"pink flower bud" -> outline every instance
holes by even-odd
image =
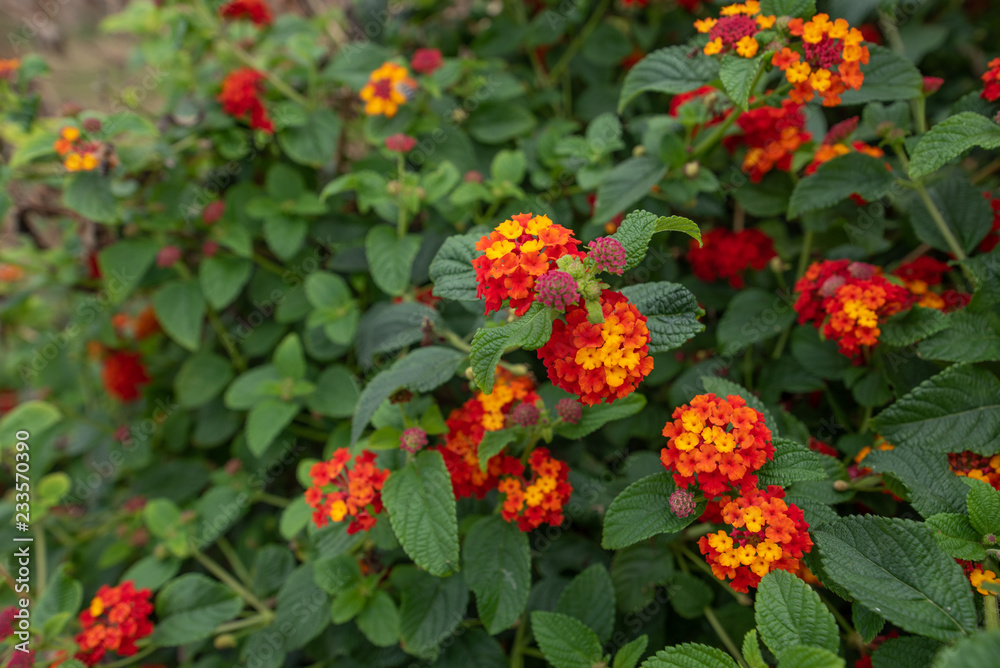
[[[580,300],[576,282],[568,273],[557,270],[551,270],[536,279],[535,288],[538,301],[547,306],[563,311]]]
[[[682,489],[677,489],[669,496],[669,504],[672,511],[680,518],[685,518],[693,514],[696,509],[696,503],[693,495],[690,491]]]
[[[557,414],[562,421],[568,424],[577,424],[582,417],[582,406],[577,400],[566,398],[557,402],[555,409]]]
[[[595,262],[597,271],[621,275],[624,271],[627,260],[626,252],[622,244],[616,239],[609,237],[600,237],[591,242],[589,256]]]
[[[157,255],[156,262],[157,266],[163,268],[168,268],[174,265],[181,257],[181,251],[177,246],[169,245],[160,249]]]
[[[428,445],[428,435],[424,429],[417,427],[413,427],[403,431],[400,437],[400,448],[411,453],[415,453]]]

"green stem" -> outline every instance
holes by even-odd
[[[806,229],[803,240],[803,244],[799,259],[796,275],[796,280],[801,279],[805,272],[808,266],[815,234],[812,229]]]
[[[843,410],[831,392],[828,383],[825,387],[825,394],[837,420],[840,424],[846,426],[851,424]]]
[[[264,492],[260,492],[255,497],[256,501],[267,503],[276,507],[285,508],[291,503],[285,498],[272,494]]]
[[[792,327],[792,325],[788,325],[783,329],[779,339],[778,340],[772,353],[772,359],[776,360],[780,358],[786,345],[790,335]]]
[[[225,623],[220,625],[215,629],[214,634],[218,635],[235,631],[250,627],[260,623],[269,623],[269,619],[262,615],[255,615],[250,617]]]
[[[523,656],[527,647],[527,632],[528,620],[526,616],[522,616],[520,623],[516,631],[512,647],[509,664],[510,668],[523,668],[524,662]]]
[[[710,607],[706,606],[703,611],[704,615],[711,625],[720,639],[731,654],[743,668],[747,668],[747,665],[740,651],[731,638]]]
[[[872,414],[873,410],[871,406],[865,406],[862,413],[862,417],[858,429],[858,433],[863,434],[868,431],[869,424]]]
[[[213,560],[198,550],[193,550],[193,556],[210,572],[245,600],[250,605],[256,609],[268,620],[272,619],[274,613],[255,595],[238,582],[232,575]]]
[[[206,306],[206,310],[210,323],[215,331],[237,370],[241,371],[246,371],[247,367],[247,363],[238,350],[232,338],[225,329],[217,312],[212,306]]]
[[[945,240],[956,259],[960,261],[965,260],[967,256],[937,206],[932,199],[923,183],[916,180],[913,184],[921,199],[942,236]]]
[[[401,239],[406,235],[409,223],[405,205],[404,206],[403,180],[405,172],[405,161],[402,153],[397,155],[397,181],[400,187],[400,191],[397,200],[398,215],[397,226],[398,237]]]
[[[133,655],[104,665],[103,668],[121,668],[136,663],[150,654],[158,648],[156,645],[149,645]]]
[[[545,659],[545,655],[540,651],[533,648],[528,647],[523,650],[523,655],[543,659]]]
[[[558,79],[569,65],[572,59],[586,42],[590,35],[598,26],[611,4],[611,0],[600,0],[599,4],[587,22],[570,44],[551,70],[548,76],[553,80]]]
[[[316,430],[294,424],[290,424],[287,428],[290,432],[298,436],[318,442],[325,443],[329,440],[329,435]]]
[[[223,536],[217,539],[217,544],[237,576],[246,586],[251,586],[252,577],[233,546],[228,539]]]
[[[735,121],[739,115],[734,108],[725,120],[720,125],[716,126],[715,130],[694,148],[692,159],[696,160],[709,151],[718,143],[729,128]],[[755,89],[763,73],[765,68],[761,67],[758,71],[749,89],[752,93]]]
[[[998,600],[1000,596],[993,594],[986,594],[983,598],[985,618],[984,623],[986,629],[994,631],[1000,630],[1000,610],[998,610]]]
[[[279,276],[284,276],[287,270],[259,253],[254,253],[252,257],[255,262],[266,270]]]

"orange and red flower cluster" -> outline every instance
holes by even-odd
[[[74,638],[79,648],[75,658],[89,666],[96,666],[110,650],[123,657],[131,656],[137,653],[136,641],[150,635],[154,628],[149,618],[154,608],[150,601],[151,593],[149,589],[136,590],[130,579],[115,587],[101,586],[88,608],[79,613],[79,622],[84,630]]]
[[[123,402],[131,402],[141,397],[141,389],[151,381],[150,377],[139,353],[125,350],[110,350],[103,360],[102,380],[107,392],[114,397]]]
[[[61,128],[59,137],[54,143],[54,148],[58,155],[63,158],[63,163],[66,169],[71,172],[84,171],[91,171],[97,169],[101,163],[100,155],[104,145],[100,142],[82,140],[80,129],[70,126]]]
[[[823,106],[835,106],[841,103],[840,95],[849,88],[858,90],[865,79],[859,65],[868,63],[870,55],[861,30],[851,27],[845,19],[830,20],[829,15],[822,13],[805,22],[798,17],[788,22],[789,33],[802,39],[802,54],[787,47],[775,53],[771,60],[772,64],[783,71],[788,82],[794,86],[789,97],[796,102],[804,103],[813,99],[817,94],[823,98]]]
[[[148,305],[136,316],[132,316],[126,313],[118,313],[112,317],[112,325],[120,337],[128,339],[142,340],[160,331],[160,325],[152,305]]]
[[[586,255],[577,248],[581,242],[573,237],[573,231],[552,222],[546,215],[536,216],[528,213],[514,215],[478,241],[475,248],[484,253],[472,261],[477,276],[477,297],[485,297],[487,314],[500,309],[506,299],[517,315],[523,315],[535,299],[535,280],[554,267],[557,259],[565,255],[582,258]]]
[[[980,480],[1000,491],[1000,454],[989,456],[985,456],[969,451],[958,453],[949,453],[948,457],[950,468],[957,476]]]
[[[881,330],[879,326],[888,316],[910,307],[913,299],[908,290],[892,283],[880,275],[880,269],[872,265],[845,260],[814,262],[795,286],[799,296],[795,306],[800,325],[811,321],[817,329],[822,328],[825,337],[836,341],[841,354],[854,358],[859,356],[862,346],[871,347],[877,345]]]
[[[263,0],[231,0],[220,8],[220,16],[227,19],[241,19],[246,18],[258,26],[265,26],[269,25],[273,22],[273,18],[271,10],[268,4]]]
[[[448,429],[444,444],[438,448],[450,473],[455,498],[472,497],[483,498],[490,490],[494,489],[501,474],[518,475],[520,463],[517,459],[501,453],[490,458],[486,473],[479,468],[478,447],[486,432],[497,431],[505,427],[507,418],[515,407],[524,404],[533,405],[540,400],[532,380],[526,376],[516,376],[498,366],[492,393],[488,395],[478,391],[460,407],[451,411],[446,422]]]
[[[705,54],[712,55],[734,51],[742,57],[751,58],[757,54],[759,46],[755,36],[760,30],[772,28],[778,18],[774,15],[766,16],[761,14],[760,2],[756,0],[748,0],[744,3],[736,3],[723,7],[720,11],[720,18],[708,18],[695,21],[694,25],[699,33],[707,33],[709,40],[703,50]]]
[[[320,529],[330,521],[339,522],[351,518],[347,533],[351,534],[370,529],[376,524],[376,516],[382,509],[381,489],[389,475],[388,470],[378,468],[375,464],[375,454],[366,450],[356,457],[352,469],[346,467],[353,457],[347,448],[338,448],[332,455],[329,461],[314,463],[310,470],[312,485],[305,493],[306,503],[313,509],[313,521]]]
[[[621,293],[605,290],[601,293],[601,305],[605,322],[596,324],[589,322],[587,309],[583,300],[566,310],[565,320],[554,321],[550,340],[538,350],[538,356],[546,366],[550,380],[559,387],[577,395],[584,404],[593,405],[603,401],[610,403],[633,392],[644,377],[648,376],[653,367],[653,359],[648,354],[650,337],[645,318]]]
[[[813,544],[801,509],[784,501],[784,492],[779,486],[769,486],[766,491],[754,489],[735,499],[725,496],[720,500],[723,521],[731,527],[731,531],[720,530],[699,539],[699,548],[719,580],[733,580],[730,584],[735,591],[746,593],[749,587],[757,587],[762,577],[771,571],[780,570],[797,573],[803,554],[810,551]]]
[[[407,102],[410,94],[417,86],[416,81],[411,78],[409,72],[406,68],[391,62],[385,62],[370,74],[369,79],[360,92],[360,99],[365,102],[364,113],[369,116],[383,115],[389,118],[394,117],[399,107]]]
[[[714,228],[702,236],[702,246],[692,238],[687,256],[689,262],[696,277],[703,281],[708,282],[725,279],[734,288],[744,287],[743,273],[750,269],[758,271],[763,270],[771,259],[776,256],[771,238],[759,230],[751,229],[734,232],[724,228]]]
[[[268,133],[273,133],[275,128],[262,101],[264,75],[251,68],[240,68],[229,73],[224,80],[218,99],[222,105],[225,113],[238,119],[248,120],[251,128],[263,130]]]
[[[992,102],[1000,99],[1000,58],[994,58],[988,64],[988,68],[981,78],[984,83],[984,88],[980,95],[981,98]]]
[[[968,304],[972,296],[952,289],[947,289],[940,292],[932,291],[932,287],[941,286],[944,276],[950,269],[948,265],[929,256],[922,256],[897,268],[892,274],[902,280],[912,295],[912,299],[915,305],[949,312],[963,307]]]
[[[514,472],[514,467],[509,467],[496,488],[504,495],[501,516],[508,522],[516,522],[521,531],[528,532],[544,523],[553,526],[560,526],[563,521],[562,509],[571,496],[572,487],[568,481],[569,466],[563,462],[554,459],[548,449],[540,447],[531,452],[529,459],[531,476],[523,476],[523,466],[519,460],[510,457],[522,470]]]
[[[736,122],[743,132],[726,138],[723,143],[732,152],[738,145],[747,145],[747,150],[742,163],[742,169],[754,183],[760,182],[766,173],[774,169],[790,172],[794,152],[804,143],[811,139],[811,134],[805,131],[806,119],[802,111],[802,104],[783,99],[781,107],[761,107],[741,114]]]
[[[707,497],[716,497],[735,488],[745,493],[756,488],[758,478],[754,473],[775,455],[770,430],[765,424],[763,415],[747,405],[741,397],[732,395],[722,399],[713,394],[697,395],[690,403],[676,408],[672,415],[672,421],[665,424],[662,434],[669,439],[666,447],[661,450],[661,461],[665,468],[672,472],[675,483],[683,489],[695,483]]]

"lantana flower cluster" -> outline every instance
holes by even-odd
[[[966,306],[971,299],[971,295],[951,289],[940,290],[944,277],[950,270],[949,266],[945,263],[928,256],[924,255],[895,269],[891,274],[904,282],[906,288],[910,291],[914,305],[949,312]],[[932,290],[938,287],[940,291]]]
[[[306,491],[305,500],[313,512],[313,522],[320,528],[326,526],[329,521],[340,522],[351,519],[346,532],[352,535],[360,531],[367,531],[376,525],[376,516],[383,508],[381,490],[389,474],[388,470],[378,468],[375,463],[376,455],[366,450],[355,457],[353,467],[346,467],[353,457],[347,448],[338,448],[328,461],[314,463],[309,473],[313,485]]]
[[[54,143],[53,148],[62,159],[65,169],[70,172],[91,171],[98,169],[101,165],[101,156],[106,147],[101,141],[86,140],[82,137],[81,129],[71,126],[65,126],[60,131],[58,139]]]
[[[762,577],[771,571],[783,570],[793,573],[799,572],[801,558],[813,545],[802,510],[784,500],[784,491],[778,486],[770,486],[765,490],[754,489],[736,498],[725,496],[720,500],[723,521],[731,527],[730,531],[720,530],[699,539],[699,549],[706,558],[714,574],[721,580],[731,580],[730,586],[736,591],[746,593],[750,587],[757,587]]]
[[[777,17],[773,15],[762,15],[759,0],[749,0],[744,3],[735,3],[721,8],[719,18],[708,18],[695,21],[695,28],[701,33],[707,33],[709,40],[703,50],[706,55],[734,52],[745,58],[752,58],[758,53],[759,45],[754,36],[762,29],[769,29],[775,24]]]
[[[151,382],[150,376],[139,352],[124,350],[113,350],[105,351],[101,350],[103,357],[101,376],[106,392],[121,402],[130,402],[140,399],[143,387]]]
[[[880,325],[887,317],[911,306],[912,298],[907,288],[892,283],[882,276],[877,266],[846,260],[814,262],[794,287],[799,294],[795,306],[799,324],[813,323],[816,328],[821,329],[825,337],[836,341],[840,352],[850,358],[859,358],[863,347],[871,348],[877,344],[881,331]]]
[[[811,133],[805,131],[806,119],[802,109],[802,104],[785,99],[779,107],[763,106],[741,114],[735,122],[743,133],[726,137],[723,144],[732,152],[738,146],[745,145],[747,149],[742,162],[742,170],[755,183],[760,182],[767,173],[774,169],[789,172],[792,168],[792,161],[795,151],[812,138]]]
[[[988,63],[987,70],[980,78],[984,83],[984,87],[980,94],[981,98],[991,102],[1000,99],[1000,58],[994,58]]]
[[[259,27],[270,26],[273,22],[273,13],[265,0],[231,0],[219,8],[220,16],[225,19],[236,20],[247,19]]]
[[[948,453],[949,468],[958,476],[979,480],[988,484],[1000,492],[1000,454],[989,456],[980,455],[971,451],[966,451],[958,453]]]
[[[709,283],[726,279],[732,287],[741,289],[744,285],[744,273],[751,269],[757,271],[763,270],[771,259],[776,257],[772,239],[757,229],[747,229],[735,232],[724,228],[714,228],[702,236],[702,245],[692,239],[688,250],[687,257],[695,276],[701,280]]]
[[[237,119],[247,121],[251,128],[261,130],[268,133],[273,133],[275,129],[274,124],[270,118],[263,102],[264,89],[263,85],[264,75],[260,72],[251,68],[240,68],[229,73],[223,81],[221,91],[218,96],[218,100],[222,105],[225,113]]]
[[[521,531],[527,532],[543,524],[559,526],[563,521],[562,509],[572,493],[572,487],[568,481],[569,465],[552,457],[548,448],[540,447],[532,451],[529,459],[530,475],[526,476],[520,461],[511,457],[518,466],[503,472],[497,488],[504,496],[501,514],[507,522],[516,522]],[[515,472],[518,467],[523,470]]]
[[[868,63],[870,55],[868,46],[864,44],[864,36],[859,29],[851,27],[847,21],[839,18],[831,21],[829,15],[821,12],[808,21],[798,18],[789,21],[788,30],[791,35],[802,38],[802,53],[786,47],[772,56],[772,64],[784,71],[787,81],[794,85],[789,97],[796,102],[808,102],[818,95],[823,98],[823,106],[837,106],[842,102],[840,95],[849,88],[856,90],[862,86],[865,77],[859,66]]]
[[[88,666],[94,666],[101,662],[108,652],[113,652],[122,657],[132,656],[139,652],[135,642],[152,634],[153,626],[150,617],[154,610],[149,589],[136,590],[133,581],[129,580],[115,587],[101,586],[89,606],[80,613],[78,618],[83,630],[74,638],[79,648],[75,658]]]
[[[399,107],[407,102],[412,91],[416,89],[417,85],[416,81],[411,78],[407,68],[392,62],[385,62],[370,74],[369,79],[360,92],[360,99],[365,102],[364,113],[369,116],[385,115],[388,119],[394,117],[398,111]]]

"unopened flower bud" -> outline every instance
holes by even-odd
[[[695,178],[699,175],[700,171],[700,163],[697,161],[692,161],[687,163],[683,166],[682,171],[684,177],[690,180]]]
[[[512,410],[509,416],[510,423],[515,426],[526,427],[530,427],[537,424],[540,416],[540,412],[536,405],[529,403],[521,403]]]
[[[225,201],[217,200],[207,204],[202,213],[202,221],[207,225],[213,224],[221,218],[225,212]]]
[[[842,492],[849,490],[849,482],[842,480],[837,480],[833,482],[833,487],[835,491]]]
[[[415,453],[428,445],[428,436],[426,431],[419,427],[412,427],[403,431],[400,437],[400,447],[405,451],[411,453]]]
[[[691,492],[685,489],[677,489],[669,496],[669,504],[672,511],[680,518],[686,518],[694,513],[697,505],[695,501],[694,496]]]
[[[590,243],[590,250],[588,257],[594,261],[596,270],[620,275],[624,272],[627,260],[626,252],[621,242],[611,237],[599,237]]]
[[[582,406],[577,400],[566,398],[558,401],[555,408],[556,413],[562,421],[568,424],[577,424],[582,417]]]
[[[168,268],[174,265],[181,257],[181,252],[179,248],[173,245],[169,245],[160,249],[156,258],[156,263],[158,267],[164,268]]]
[[[564,312],[568,307],[579,302],[579,295],[576,282],[571,275],[563,271],[551,270],[539,277],[535,284],[537,300],[542,304]]]
[[[237,646],[237,642],[235,636],[231,634],[218,635],[214,640],[214,645],[215,649],[220,650],[233,648]]]

